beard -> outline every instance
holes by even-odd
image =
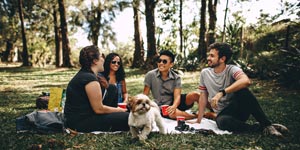
[[[208,61],[208,65],[210,68],[214,68],[220,66],[220,65],[219,61],[215,63],[212,63],[212,61]]]

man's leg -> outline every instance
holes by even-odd
[[[225,130],[241,132],[245,131],[258,130],[258,125],[250,125],[245,123],[245,122],[249,117],[251,113],[254,117],[260,124],[262,128],[263,128],[272,124],[271,123],[267,118],[261,108],[253,94],[247,89],[243,89],[237,92],[236,92],[232,98],[232,102],[218,114],[216,121],[219,128]]]
[[[197,102],[199,106],[198,100],[199,102],[200,93],[198,92],[191,92],[186,95],[185,105],[189,108],[191,108],[195,102]],[[214,113],[212,108],[211,107],[210,103],[207,103],[206,108],[210,110],[210,112],[206,112],[204,115],[204,117],[210,119],[215,120],[216,117],[216,113]]]
[[[272,135],[277,137],[281,137],[284,136],[273,127],[263,111],[254,95],[248,90],[250,89],[243,89],[235,93],[232,103],[218,114],[216,121],[219,128],[225,130],[242,132],[245,131],[259,131],[263,128],[264,133],[270,135]],[[253,125],[249,125],[245,123],[251,113],[254,117],[260,124],[260,126],[259,126],[255,124]]]
[[[180,103],[180,104],[177,109],[175,113],[171,115],[168,116],[172,119],[176,119],[176,116],[181,116],[185,117],[186,120],[197,118],[197,115],[195,114],[191,114],[184,111],[193,107],[194,102],[198,102],[200,95],[198,92],[190,92],[192,93],[185,94],[181,94]]]
[[[250,92],[248,88],[246,88],[236,92],[236,95],[239,103],[241,107],[240,106],[241,111],[245,110],[253,116],[260,124],[263,128],[267,126],[271,125],[271,122],[270,122],[260,106],[255,96]]]
[[[200,96],[200,93],[196,92],[191,92],[187,94],[186,95],[184,99],[185,99],[185,105],[188,106],[193,106],[194,103],[197,102],[197,104]],[[184,95],[183,93],[182,95]]]

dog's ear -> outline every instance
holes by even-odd
[[[151,100],[149,99],[150,106],[153,107],[158,107],[159,108],[155,101],[156,100]]]
[[[131,110],[134,102],[135,97],[133,96],[129,96],[128,99],[127,105],[130,110]]]

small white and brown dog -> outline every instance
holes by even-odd
[[[147,137],[155,126],[153,125],[156,123],[160,133],[164,134],[166,133],[165,129],[158,105],[153,101],[150,100],[149,97],[143,94],[139,94],[130,98],[129,99],[128,106],[129,104],[130,112],[128,122],[130,129],[131,135],[132,133],[133,138],[139,138],[139,140],[145,140],[148,138]]]

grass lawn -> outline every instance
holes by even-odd
[[[167,135],[160,135],[153,132],[147,141],[152,144],[147,145],[133,140],[128,132],[117,134],[102,134],[98,135],[88,134],[73,136],[66,134],[52,134],[48,135],[24,133],[20,134],[16,134],[15,121],[17,117],[25,115],[35,110],[35,99],[43,91],[49,91],[49,87],[59,87],[66,88],[69,80],[74,76],[78,69],[46,69],[16,68],[0,67],[0,139],[0,149],[6,150],[9,149],[34,149],[40,146],[44,149],[273,149],[300,149],[300,91],[288,90],[278,86],[271,81],[262,81],[253,79],[253,83],[251,89],[257,97],[263,109],[267,115],[273,122],[285,124],[291,131],[290,135],[283,139],[264,136],[258,133],[248,134],[218,135],[189,134]],[[129,95],[134,95],[142,92],[144,72],[138,70],[126,69],[127,77],[126,79]],[[182,80],[183,84],[183,93],[196,90],[199,80],[199,71],[185,73]],[[249,121],[254,121],[252,117]]]

